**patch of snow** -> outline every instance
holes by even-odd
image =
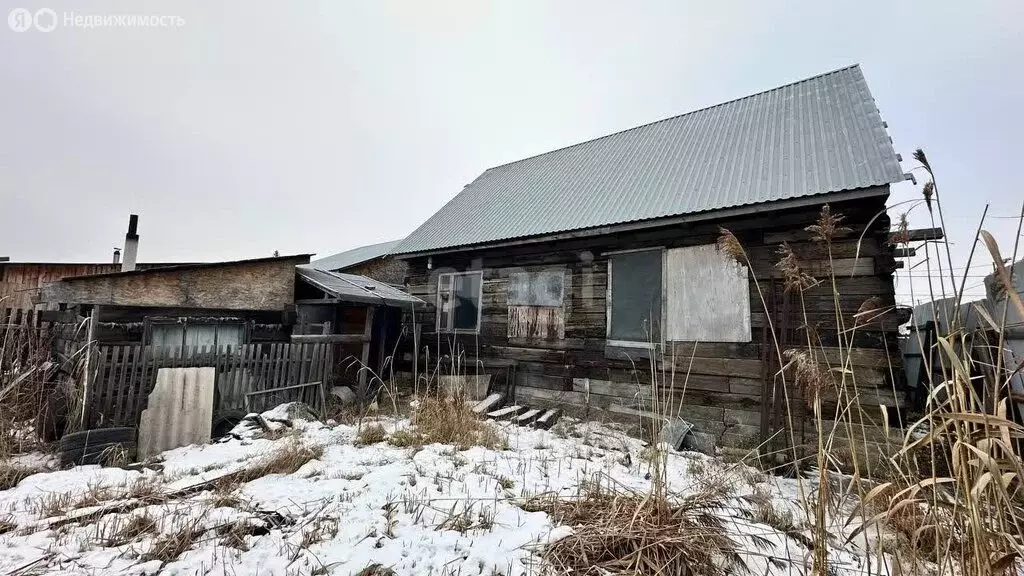
[[[509,451],[474,447],[464,450],[441,444],[402,448],[383,443],[355,446],[356,427],[303,422],[288,439],[234,439],[220,443],[174,449],[161,454],[162,471],[141,473],[93,466],[30,476],[12,490],[0,492],[0,518],[13,517],[20,529],[0,535],[0,574],[38,560],[31,568],[35,574],[160,574],[273,575],[307,574],[326,567],[330,574],[352,575],[376,562],[400,574],[522,575],[538,573],[543,546],[574,534],[572,527],[557,525],[545,512],[528,512],[520,506],[525,499],[539,494],[578,495],[581,485],[599,475],[623,490],[649,491],[651,485],[645,443],[608,426],[562,419],[552,432],[497,423],[509,437]],[[768,493],[774,509],[791,514],[798,529],[806,528],[799,499],[814,487],[809,482],[769,477],[741,464],[731,465],[712,457],[690,452],[668,454],[667,476],[671,492],[688,494],[709,483],[733,485],[735,508],[740,509],[755,489]],[[168,501],[55,526],[59,518],[45,518],[30,504],[42,494],[81,495],[99,485],[122,486],[143,477],[157,479],[165,492],[184,491]],[[727,526],[754,574],[805,574],[809,551],[794,538],[737,512],[723,511]],[[241,484],[228,498],[205,483],[253,464],[296,440],[324,451],[291,474],[270,474]],[[140,559],[163,536],[192,527],[202,532],[186,553],[165,563]],[[110,536],[133,519],[145,515],[159,520],[155,533],[143,533],[128,544],[115,545]],[[869,552],[837,545],[831,554],[836,566],[851,569],[845,573],[867,573]],[[259,527],[238,549],[224,543],[222,533],[236,524]],[[408,420],[381,419],[388,432],[409,426]]]

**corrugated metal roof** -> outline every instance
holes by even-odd
[[[393,250],[395,254],[428,251],[742,206],[889,184],[904,179],[901,167],[860,68],[855,65],[760,93],[486,170]]]
[[[300,279],[340,300],[350,302],[357,302],[375,305],[381,304],[398,307],[419,306],[425,305],[424,301],[390,285],[364,276],[328,271],[307,266],[301,266],[296,268]]]
[[[387,255],[401,240],[391,241],[363,246],[312,261],[309,265],[324,270],[333,271],[342,270]]]

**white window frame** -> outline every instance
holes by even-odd
[[[606,345],[622,347],[653,349],[659,346],[664,347],[666,340],[665,330],[666,314],[665,302],[667,295],[667,290],[665,269],[666,263],[666,250],[664,246],[657,246],[653,247],[605,252],[600,255],[607,257],[606,292]],[[660,340],[656,342],[611,339],[611,333],[613,308],[612,289],[613,262],[611,256],[628,253],[644,252],[661,251],[662,282],[661,307],[661,319]]]
[[[483,304],[482,298],[483,278],[483,271],[467,271],[465,272],[458,272],[442,273],[438,274],[437,284],[435,329],[438,333],[459,334],[479,334],[481,328]],[[474,329],[441,328],[442,307],[441,302],[442,293],[441,286],[444,278],[448,278],[449,294],[450,298],[454,296],[454,280],[456,276],[468,276],[475,275],[479,276],[478,291],[478,300],[476,326]],[[447,313],[448,320],[447,325],[452,327],[455,307],[453,302]]]

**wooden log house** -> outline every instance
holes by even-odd
[[[515,366],[507,390],[515,403],[560,408],[579,415],[633,421],[650,414],[652,378],[675,399],[673,411],[728,444],[754,443],[783,428],[778,353],[814,340],[819,362],[838,362],[845,341],[863,403],[899,408],[902,398],[892,272],[895,268],[885,208],[890,185],[906,179],[859,66],[852,66],[768,91],[486,170],[392,251],[408,263],[407,289],[428,302],[420,345],[429,359],[461,358],[464,371],[497,373]],[[777,251],[786,241],[804,269],[819,285],[802,292],[784,290]],[[826,203],[850,232],[838,234],[831,244],[813,241],[805,228],[816,223]],[[734,233],[747,254],[739,263],[716,246],[723,227]],[[886,313],[868,323],[853,317],[868,300]]]

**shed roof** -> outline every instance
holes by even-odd
[[[162,273],[198,269],[228,267],[239,265],[273,262],[296,261],[303,265],[309,261],[310,254],[296,254],[298,255],[275,256],[241,260],[217,262],[173,264],[161,265],[157,267],[136,268],[135,270],[66,277],[62,281],[86,281],[97,278],[131,276]]]
[[[425,305],[424,301],[388,284],[363,276],[323,270],[310,266],[301,266],[296,268],[298,276],[301,280],[342,301],[364,303],[374,305],[385,305],[398,307],[419,306]]]
[[[385,256],[398,244],[400,240],[391,241],[363,246],[314,260],[310,262],[309,266],[330,271],[343,270],[350,267]]]
[[[393,254],[428,252],[591,228],[740,207],[752,212],[762,203],[882,186],[905,179],[899,161],[858,64],[760,93],[613,134],[515,162],[488,169],[397,246]]]

